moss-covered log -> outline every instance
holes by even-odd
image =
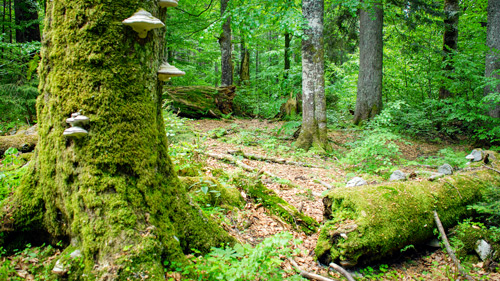
[[[142,7],[161,20],[166,20],[166,9],[159,9],[157,1],[121,0],[103,3],[97,0],[79,1],[60,0],[47,2],[40,66],[40,95],[37,101],[38,131],[39,139],[34,155],[23,182],[4,207],[0,217],[3,231],[0,246],[12,246],[21,239],[28,242],[38,238],[54,242],[60,241],[71,246],[65,249],[62,256],[68,256],[74,249],[79,249],[83,256],[78,270],[71,270],[67,280],[161,280],[164,276],[163,261],[184,261],[184,253],[196,248],[204,253],[214,246],[233,241],[222,229],[205,217],[190,201],[185,188],[179,181],[167,152],[167,143],[161,109],[161,83],[157,78],[157,71],[163,58],[165,28],[150,30],[143,39],[130,27],[121,23]],[[63,131],[70,126],[64,121],[79,109],[91,121],[85,126],[89,134],[79,139],[64,138]]]
[[[326,223],[322,226],[315,251],[318,258],[323,263],[327,264],[331,261],[349,265],[376,260],[393,253],[408,245],[416,245],[424,242],[432,237],[435,226],[433,214],[434,209],[438,212],[444,227],[449,227],[456,223],[461,217],[468,214],[467,205],[477,201],[481,198],[481,192],[489,185],[500,186],[500,175],[492,171],[486,170],[480,170],[446,177],[434,182],[427,181],[419,182],[415,181],[390,183],[332,190],[324,198],[324,215]]]
[[[309,235],[316,233],[319,223],[314,219],[300,212],[294,207],[277,195],[274,191],[267,188],[258,180],[249,178],[243,175],[239,175],[233,179],[237,186],[245,191],[249,197],[253,198],[257,202],[261,204],[272,213],[280,217],[293,227],[302,231],[306,234]]]
[[[235,86],[220,87],[200,86],[188,86],[184,87],[167,87],[162,97],[172,101],[172,107],[179,112],[179,115],[184,117],[195,118],[207,117],[220,118],[223,114],[227,115],[233,112],[233,100],[236,94],[235,90]]]
[[[33,151],[37,143],[38,139],[38,135],[27,135],[20,133],[22,134],[18,134],[10,136],[0,136],[0,157],[3,156],[6,150],[11,147],[15,148],[19,151],[24,153]]]

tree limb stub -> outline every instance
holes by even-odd
[[[449,243],[443,226],[437,213],[434,209],[433,213],[436,224],[441,235],[441,238],[449,255],[453,261],[459,271],[466,279],[470,280],[474,280],[473,278],[466,273],[464,269],[461,265]]]

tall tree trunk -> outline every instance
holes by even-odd
[[[62,241],[72,245],[62,252],[67,257],[72,250],[79,249],[83,256],[82,266],[71,272],[69,280],[77,280],[85,273],[87,280],[135,280],[148,276],[154,281],[164,277],[163,261],[184,261],[183,253],[193,248],[203,251],[231,240],[224,231],[201,214],[188,197],[184,186],[180,184],[167,151],[167,143],[161,109],[161,84],[156,75],[162,61],[164,28],[149,31],[143,40],[132,28],[120,23],[140,8],[144,8],[161,20],[165,21],[165,9],[158,10],[156,2],[116,0],[112,5],[101,5],[99,0],[80,2],[59,0],[48,2],[39,71],[40,75],[40,94],[37,103],[39,141],[32,161],[21,185],[1,213],[2,229],[9,228],[1,238],[3,246],[11,244],[13,240],[25,238],[45,238],[53,242]],[[65,121],[72,113],[80,111],[91,120],[85,127],[89,134],[79,139],[64,138],[63,132],[68,126]]]
[[[16,42],[19,43],[37,41],[41,40],[39,25],[38,20],[38,13],[35,4],[36,3],[32,1],[20,0],[14,0],[15,23],[18,28],[16,30]]]
[[[284,66],[284,77],[285,79],[288,78],[288,74],[290,67],[291,63],[290,62],[290,47],[291,37],[289,31],[285,32],[285,39]]]
[[[358,124],[373,117],[381,111],[382,105],[382,78],[383,56],[383,8],[381,2],[377,1],[367,10],[360,10],[360,41],[359,45],[360,57],[360,62],[357,87],[357,97],[354,118],[354,124]]]
[[[443,70],[445,73],[444,75],[446,80],[442,82],[445,83],[453,78],[450,73],[454,71],[453,61],[453,52],[456,51],[458,43],[458,35],[459,9],[459,0],[445,0],[444,5],[444,12],[445,16],[444,23],[443,48]],[[439,98],[442,99],[448,98],[453,96],[453,93],[445,86],[447,85],[442,85],[439,91]]]
[[[496,79],[498,83],[499,79],[500,81],[500,76],[498,72],[500,68],[500,57],[499,53],[500,49],[500,2],[496,0],[489,0],[488,3],[487,44],[490,49],[486,56],[485,77],[489,79]],[[498,103],[494,105],[493,104],[491,109],[488,111],[489,116],[496,118],[500,118],[500,104]],[[500,93],[500,84],[499,82],[493,90],[490,86],[485,86],[484,94],[487,95],[493,92]]]
[[[308,22],[308,26],[304,31],[305,38],[302,42],[302,79],[303,105],[302,109],[303,115],[302,125],[299,137],[296,142],[296,146],[300,148],[307,149],[313,146],[322,149],[326,149],[327,139],[326,116],[326,109],[324,79],[324,59],[323,36],[323,18],[324,4],[323,0],[303,0],[302,5],[303,15]]]
[[[255,78],[258,78],[259,68],[259,47],[257,43],[255,50],[256,48],[255,54],[256,52],[255,59]]]
[[[222,33],[219,39],[219,42],[221,50],[221,86],[229,86],[233,84],[233,74],[232,53],[231,36],[232,38],[230,20],[229,16],[224,22],[222,29]],[[223,16],[226,10],[229,0],[221,0],[221,16]]]
[[[243,84],[250,80],[250,55],[249,51],[246,47],[246,45],[244,39],[242,38],[240,45],[241,54],[240,55],[240,59],[241,61],[239,74],[240,78],[240,83]]]

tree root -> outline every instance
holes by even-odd
[[[446,248],[447,252],[453,261],[460,273],[462,275],[468,280],[474,280],[473,278],[466,273],[464,269],[461,265],[449,243],[445,231],[441,222],[439,218],[438,213],[434,210],[433,212],[435,221],[439,231],[440,232],[442,241]]]

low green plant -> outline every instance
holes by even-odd
[[[290,258],[294,252],[292,246],[298,244],[298,240],[292,241],[292,235],[286,231],[267,238],[262,242],[254,247],[248,244],[243,245],[238,244],[233,247],[217,248],[213,248],[212,251],[203,257],[200,256],[192,258],[193,264],[183,267],[170,265],[169,267],[174,270],[190,277],[195,280],[227,280],[231,281],[254,280],[284,280],[284,276],[293,273],[280,268],[286,258]],[[285,280],[306,280],[298,275],[287,276]]]
[[[496,227],[500,227],[500,189],[495,186],[490,186],[483,190],[483,201],[474,204],[469,206],[468,208],[475,211],[480,214],[483,220],[491,226]]]
[[[400,156],[399,146],[394,142],[400,139],[400,137],[386,130],[379,130],[366,131],[363,137],[359,140],[349,144],[352,148],[351,150],[341,161],[348,164],[353,165],[353,167],[361,171],[369,173],[378,173],[382,171],[390,169],[390,167],[398,163]]]

